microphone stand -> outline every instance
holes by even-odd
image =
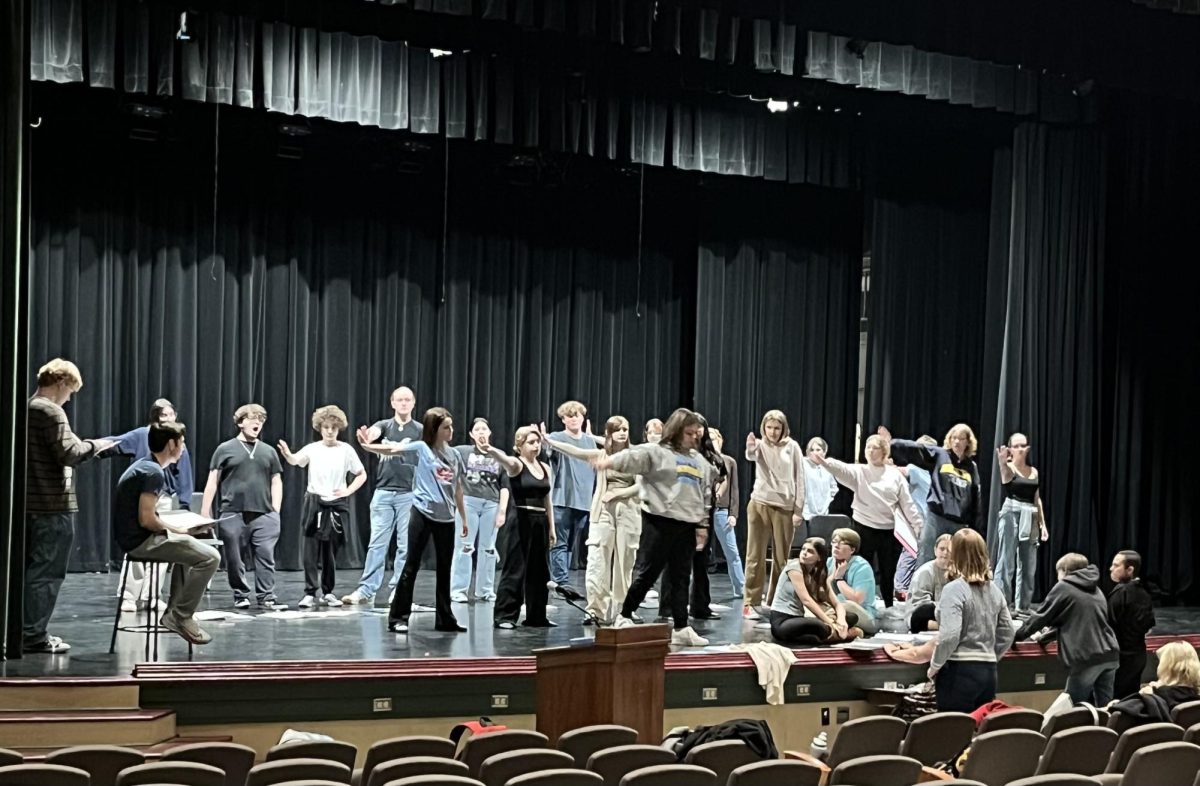
[[[601,621],[584,607],[579,605],[579,603],[565,596],[556,588],[554,591],[556,595],[570,606],[583,613],[586,621],[591,621],[592,625],[598,628],[601,627]]]

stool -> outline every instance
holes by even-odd
[[[126,555],[117,601],[117,608],[114,620],[109,653],[114,654],[118,631],[133,632],[141,632],[145,634],[145,660],[158,661],[158,634],[163,631],[172,632],[160,624],[161,614],[158,609],[158,601],[161,591],[158,565],[171,565],[167,561],[144,558],[137,558]],[[134,563],[142,564],[147,573],[146,581],[149,585],[149,601],[146,607],[146,623],[141,625],[120,626],[121,604],[126,589],[130,565]],[[193,653],[193,645],[188,641],[189,658]],[[151,639],[153,639],[153,656],[151,656]]]

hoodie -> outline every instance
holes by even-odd
[[[1150,691],[1136,693],[1120,700],[1110,707],[1110,712],[1121,713],[1133,721],[1133,725],[1141,725],[1149,723],[1172,723],[1171,712],[1180,704],[1197,700],[1198,696],[1197,691],[1190,686],[1180,685],[1169,685],[1165,686],[1154,686]]]
[[[1041,606],[1023,625],[1016,635],[1017,640],[1024,639],[1046,626],[1058,629],[1058,657],[1068,669],[1085,667],[1119,660],[1119,649],[1116,637],[1109,623],[1106,599],[1098,586],[1100,573],[1095,565],[1091,564],[1069,573],[1052,587]]]
[[[1151,597],[1138,579],[1116,585],[1108,597],[1109,622],[1116,633],[1121,653],[1145,653],[1145,636],[1156,624]]]
[[[908,440],[892,439],[890,443],[892,460],[898,465],[913,464],[929,472],[931,476],[927,502],[929,511],[944,518],[972,527],[981,532],[983,528],[980,473],[974,459],[968,457],[958,458],[951,452],[940,446],[922,444]]]
[[[758,439],[756,449],[746,449],[745,459],[754,464],[756,470],[751,500],[800,515],[804,510],[806,495],[805,457],[802,449],[798,443],[790,439],[788,426],[784,424],[780,440],[774,444],[764,439]],[[759,433],[764,433],[768,418],[764,417]]]

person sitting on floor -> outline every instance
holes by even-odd
[[[852,640],[862,635],[862,631],[856,627],[857,615],[847,612],[844,604],[840,602],[826,567],[827,548],[823,538],[810,538],[804,541],[798,558],[789,561],[783,567],[769,612],[771,630],[775,641],[785,645],[807,645],[812,646]]]
[[[220,557],[216,549],[198,541],[184,528],[163,520],[159,515],[161,498],[171,493],[165,470],[183,454],[186,427],[177,422],[160,422],[149,425],[148,442],[151,455],[132,464],[122,475],[117,485],[114,500],[113,532],[115,540],[129,559],[148,559],[173,564],[171,590],[167,608],[160,618],[160,624],[193,644],[207,644],[212,637],[194,621],[193,616],[202,599],[210,579],[218,569]]]
[[[917,633],[939,630],[936,618],[936,607],[943,589],[949,580],[948,571],[950,564],[950,548],[951,536],[944,534],[938,537],[935,546],[935,559],[921,566],[916,572],[910,587],[910,632]]]
[[[1200,660],[1193,645],[1184,641],[1176,641],[1165,645],[1157,651],[1158,662],[1156,679],[1137,692],[1109,705],[1110,712],[1123,714],[1131,721],[1131,725],[1140,725],[1159,722],[1171,722],[1171,713],[1178,705],[1200,699]]]
[[[865,559],[857,555],[861,542],[859,534],[850,528],[838,528],[832,534],[832,555],[825,563],[838,599],[846,608],[847,612],[857,616],[857,626],[866,635],[873,635],[878,630],[875,617],[876,583],[873,568]]]

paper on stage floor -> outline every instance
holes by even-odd
[[[186,510],[174,510],[170,511],[162,511],[158,514],[162,520],[170,525],[183,528],[189,531],[210,528],[222,520],[233,518],[233,514],[224,516],[220,519],[207,518]]]

